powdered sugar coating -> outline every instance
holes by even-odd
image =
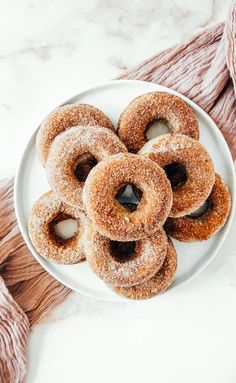
[[[85,230],[88,223],[88,220],[84,212],[77,208],[65,204],[54,192],[50,191],[39,198],[39,199],[34,205],[28,223],[28,228],[30,239],[36,250],[41,256],[52,261],[63,264],[71,264],[83,261],[85,258],[84,246]],[[77,234],[68,240],[63,240],[56,236],[51,226],[52,222],[61,214],[65,214],[77,220],[79,229]]]
[[[102,127],[97,127],[89,126],[83,127],[79,126],[70,129],[60,134],[53,142],[50,149],[46,167],[48,180],[52,188],[66,203],[78,206],[82,208],[82,191],[84,186],[84,182],[78,180],[75,174],[75,170],[80,156],[85,154],[94,156],[98,162],[114,154],[128,151],[125,146],[114,133],[109,130]]]
[[[210,195],[208,198],[208,206],[206,211],[201,217],[194,217],[188,216],[180,218],[168,218],[165,227],[169,235],[180,241],[187,242],[199,241],[208,239],[225,225],[230,212],[231,202],[231,196],[228,188],[220,176],[216,174],[215,182]]]
[[[196,139],[199,139],[199,133],[198,122],[192,110],[189,105],[185,103],[182,99],[174,95],[164,92],[152,92],[140,96],[131,101],[131,102],[122,113],[119,119],[118,126],[118,134],[120,138],[126,145],[129,151],[135,153],[142,148],[147,141],[146,134],[149,124],[155,120],[165,120],[167,123],[172,134],[185,134]]]
[[[90,171],[83,190],[83,200],[84,206],[89,217],[98,231],[103,235],[113,240],[122,241],[129,241],[138,240],[152,234],[163,225],[170,211],[172,204],[172,192],[170,184],[163,170],[154,162],[148,159],[129,153],[123,153],[112,156],[101,162],[94,168]],[[117,191],[126,184],[131,184],[136,186],[144,193],[136,211],[130,212],[115,199]]]
[[[209,154],[204,146],[198,141],[185,135],[173,135],[167,134],[150,140],[139,152],[139,154],[154,161],[163,168],[170,164],[176,163],[181,165],[186,169],[187,175],[187,182],[173,188],[173,205],[170,213],[170,217],[181,217],[191,213],[200,207],[208,197],[212,189],[215,179],[214,165]]]
[[[161,267],[165,258],[167,246],[167,237],[163,229],[156,231],[152,236],[140,240],[135,243],[135,255],[123,261],[115,258],[110,247],[111,242],[108,238],[103,236],[91,226],[87,233],[87,240],[85,249],[86,253],[86,258],[91,268],[101,279],[110,284],[118,286],[126,286],[126,287],[143,282],[155,274]],[[123,247],[130,244],[126,242],[122,242]]]
[[[42,164],[45,166],[47,159],[50,147],[53,141],[57,135],[71,127],[78,126],[86,126],[90,125],[97,126],[102,126],[111,130],[115,132],[114,126],[108,117],[101,111],[93,106],[85,104],[71,104],[59,107],[50,113],[45,119],[41,125],[37,134],[36,141],[36,145],[39,158]]]
[[[135,285],[131,287],[126,287],[114,286],[110,285],[111,288],[117,293],[128,298],[135,299],[147,299],[157,295],[165,291],[171,284],[173,282],[177,266],[177,255],[174,246],[169,238],[167,248],[167,253],[165,259],[161,268],[155,275],[148,280],[143,283]]]

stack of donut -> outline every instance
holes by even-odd
[[[213,162],[205,147],[199,141],[199,130],[197,120],[191,108],[177,96],[162,92],[152,92],[140,96],[133,100],[121,114],[116,129],[103,112],[90,105],[74,104],[60,107],[47,116],[38,131],[36,144],[39,158],[46,171],[48,180],[52,190],[43,195],[33,206],[28,226],[31,240],[38,253],[43,257],[62,264],[78,263],[86,259],[92,269],[109,287],[122,296],[135,299],[149,298],[166,290],[173,281],[177,266],[177,255],[170,236],[180,241],[187,242],[206,240],[224,226],[230,211],[231,201],[229,190],[220,176],[215,174]],[[77,229],[74,235],[67,239],[61,237],[55,230],[55,225],[66,219],[74,219],[77,223]],[[147,141],[146,133],[151,123],[156,120],[164,120],[168,125],[170,132]],[[127,185],[131,185],[136,198],[131,200],[122,199]]]

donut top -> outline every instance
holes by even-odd
[[[58,195],[52,191],[48,191],[40,197],[38,201],[34,204],[32,209],[30,221],[31,227],[33,232],[39,232],[43,224],[47,223],[49,224],[56,219],[59,213],[59,211],[61,215],[65,214],[73,218],[77,218],[77,217],[86,219],[86,215],[79,208],[75,206],[70,206],[64,203]],[[47,246],[47,243],[44,244]]]
[[[164,92],[152,92],[139,96],[131,101],[127,108],[122,113],[118,122],[118,133],[120,138],[124,142],[130,151],[136,153],[147,142],[146,133],[150,123],[156,120],[162,120],[166,121],[172,134],[185,134],[195,139],[199,139],[199,133],[198,122],[194,113],[190,106],[180,98],[172,94]]]
[[[101,234],[115,240],[135,240],[143,238],[148,234],[155,232],[164,222],[168,215],[172,204],[172,193],[170,184],[164,172],[155,162],[130,153],[123,153],[112,156],[98,164],[90,173],[86,181],[83,191],[83,199],[84,205],[89,217],[94,223]],[[143,193],[140,204],[137,206],[137,210],[131,213],[126,207],[121,205],[116,199],[116,192],[125,184],[129,184],[137,186]]]
[[[99,270],[99,274],[101,278],[110,283],[119,284],[118,281],[123,285],[124,281],[130,285],[135,284],[134,281],[140,279],[144,280],[153,275],[162,264],[166,255],[167,241],[167,237],[163,229],[158,230],[150,237],[134,242],[124,242],[110,241],[109,238],[103,236],[98,233],[95,228],[91,225],[87,232],[86,253],[88,262],[95,271]]]
[[[57,136],[52,145],[50,152],[50,160],[56,160],[57,155],[61,159],[64,153],[68,157],[74,157],[80,154],[83,155],[88,152],[98,159],[99,161],[105,158],[106,156],[119,153],[121,151],[127,152],[127,149],[123,143],[119,139],[116,134],[103,127],[87,126],[76,126],[64,132]],[[47,169],[49,168],[51,164],[47,164]]]
[[[102,127],[87,126],[85,127],[80,126],[71,128],[57,136],[51,146],[46,166],[47,174],[49,182],[53,190],[60,195],[62,199],[68,203],[82,206],[81,194],[87,174],[96,163],[111,155],[121,152],[126,152],[127,148],[113,132]]]
[[[190,163],[196,161],[196,162],[203,157],[206,158],[212,168],[213,168],[213,163],[209,154],[204,146],[198,141],[192,138],[185,135],[179,134],[174,135],[166,134],[161,136],[154,138],[146,143],[144,147],[140,150],[138,154],[143,155],[147,155],[157,161],[162,167],[170,163],[181,154],[181,158],[186,161]],[[201,173],[201,167],[197,170]],[[194,149],[194,158],[192,152]]]
[[[158,163],[167,173],[170,172],[170,177],[174,173],[172,167],[169,165],[176,167],[176,172],[179,166],[186,172],[181,177],[183,176],[183,180],[180,184],[172,183],[173,195],[173,203],[170,215],[172,217],[183,216],[194,211],[202,205],[209,195],[212,189],[215,179],[214,165],[210,156],[205,147],[198,141],[185,135],[173,135],[167,134],[153,139],[146,143],[138,153]]]
[[[72,104],[59,107],[49,114],[42,123],[39,129],[36,139],[36,145],[39,158],[43,165],[46,163],[50,147],[52,143],[56,136],[67,129],[78,125],[83,126],[93,125],[94,126],[102,126],[111,130],[115,131],[114,127],[112,123],[108,117],[101,111],[93,106],[86,104]]]
[[[165,229],[170,235],[179,240],[185,242],[191,242],[195,241],[206,240],[223,227],[226,222],[230,212],[231,204],[231,196],[228,188],[221,177],[216,173],[215,182],[212,191],[206,202],[206,209],[198,215],[194,216],[188,215],[181,218],[169,218],[165,224]]]
[[[177,255],[174,247],[170,239],[168,239],[167,253],[162,266],[158,272],[152,277],[148,280],[142,283],[129,287],[111,286],[113,290],[122,295],[128,298],[137,299],[145,299],[150,298],[165,291],[170,285],[173,281],[177,266]]]
[[[196,140],[186,138],[186,136],[184,135],[177,134],[173,136],[169,134],[165,134],[160,136],[159,136],[152,139],[148,141],[145,145],[139,152],[140,155],[145,154],[151,152],[162,155],[168,154],[182,150],[189,149],[195,145]],[[199,148],[204,146],[199,143]]]
[[[39,254],[45,258],[50,259],[58,263],[71,264],[79,262],[83,260],[85,256],[83,249],[85,236],[85,232],[88,222],[86,215],[79,208],[65,204],[54,192],[50,191],[40,197],[33,207],[29,220],[28,227],[31,240]],[[54,226],[55,224],[69,218],[71,218],[77,221],[77,231],[71,238],[64,239],[55,232]]]

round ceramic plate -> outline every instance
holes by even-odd
[[[235,180],[233,162],[227,145],[221,133],[210,117],[198,106],[183,96],[167,88],[151,83],[139,81],[127,81],[110,81],[101,85],[83,91],[64,103],[87,103],[95,106],[102,110],[116,125],[120,114],[132,99],[142,94],[152,91],[162,91],[175,94],[182,98],[192,107],[199,121],[200,133],[200,140],[206,147],[213,159],[216,171],[221,175],[231,191],[233,202],[230,216],[225,227],[221,230],[208,241],[192,243],[183,243],[174,241],[178,256],[178,267],[174,283],[170,288],[175,288],[196,275],[208,265],[222,245],[231,224],[234,210]],[[99,279],[93,273],[86,262],[75,265],[58,265],[41,257],[35,250],[29,239],[27,228],[28,218],[32,207],[35,202],[42,194],[50,189],[45,171],[39,162],[36,153],[35,140],[37,131],[35,131],[26,146],[15,178],[15,208],[19,226],[25,241],[33,255],[44,268],[57,279],[75,291],[100,299],[119,301],[124,300],[112,291]]]

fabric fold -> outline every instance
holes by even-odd
[[[0,383],[21,383],[26,373],[26,366],[27,342],[30,325],[37,323],[49,312],[57,305],[61,303],[67,297],[71,290],[57,281],[43,269],[41,265],[36,261],[29,251],[23,239],[16,221],[13,199],[13,180],[10,180],[7,184],[0,188],[0,219],[1,223],[0,234]]]
[[[14,383],[22,382],[26,372],[27,360],[26,355],[28,335],[29,335],[29,322],[27,316],[14,300],[7,289],[2,278],[0,276],[0,382],[5,383]]]

